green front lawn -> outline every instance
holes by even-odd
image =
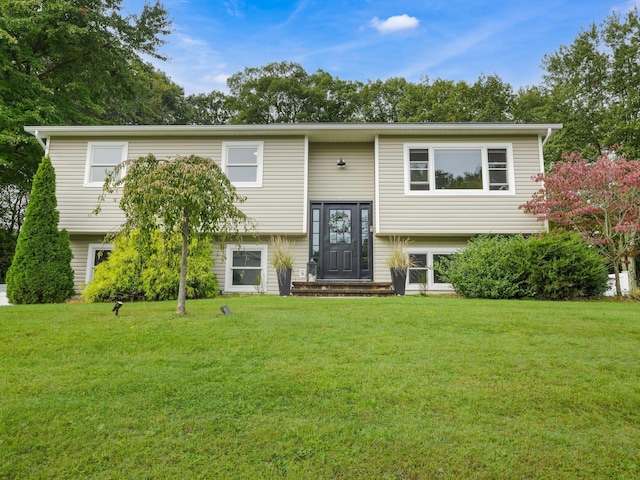
[[[125,304],[117,318],[108,304],[0,307],[0,478],[182,478],[279,479],[565,478],[640,478],[640,303],[593,302],[484,301],[437,297],[330,299],[285,298],[262,296],[187,302],[188,316],[174,315],[175,302]],[[233,315],[224,317],[219,309],[225,303]]]

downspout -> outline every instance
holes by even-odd
[[[48,156],[49,152],[49,144],[44,142],[38,130],[35,130],[34,135],[39,144],[41,145],[44,151],[44,156]]]
[[[544,148],[544,147],[553,134],[553,132],[552,128],[548,128],[546,137],[544,139],[542,143],[542,147]]]

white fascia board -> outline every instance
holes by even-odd
[[[524,124],[502,123],[312,123],[304,124],[231,125],[174,125],[92,126],[25,126],[24,131],[33,134],[38,131],[41,138],[49,138],[53,136],[87,137],[116,136],[228,136],[307,136],[310,141],[336,141],[351,142],[374,141],[375,135],[395,135],[418,136],[443,135],[543,135],[560,130],[563,124]]]

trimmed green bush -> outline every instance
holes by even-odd
[[[98,264],[94,271],[93,281],[88,284],[81,295],[89,302],[104,301],[120,298],[132,300],[144,299],[141,278],[144,267],[139,247],[139,235],[137,231],[127,236],[121,235],[114,239],[113,243],[116,249],[109,253],[108,259]]]
[[[606,291],[608,278],[604,259],[577,234],[565,233],[561,234],[547,234],[526,238],[519,235],[510,237],[502,236],[480,236],[471,240],[465,250],[455,254],[446,262],[438,266],[444,278],[454,286],[456,292],[471,298],[500,298],[505,299],[529,297],[554,300],[585,298],[601,295]]]
[[[466,249],[456,253],[435,268],[439,269],[445,280],[453,285],[457,293],[472,298],[512,299],[531,296],[526,284],[527,279],[526,270],[522,264],[527,241],[523,236],[506,237],[481,235],[470,240]]]
[[[152,237],[149,245],[145,242],[139,232],[118,236],[114,242],[115,250],[109,255],[108,259],[97,266],[94,273],[94,280],[87,285],[83,295],[88,302],[105,301],[120,298],[131,300],[172,300],[177,298],[180,272],[180,237],[176,235],[168,239],[158,230]],[[187,298],[208,298],[216,295],[218,288],[216,276],[211,272],[212,260],[211,245],[204,241],[193,240],[189,248],[187,284]]]
[[[608,276],[605,260],[598,254],[597,250],[589,245],[578,234],[564,233],[562,234],[547,234],[530,238],[527,243],[528,257],[528,285],[537,298],[556,300],[587,298],[603,294],[607,289]]]
[[[64,230],[58,231],[59,216],[55,191],[55,172],[49,158],[45,157],[41,162],[34,179],[30,200],[26,210],[25,219],[17,241],[14,258],[6,276],[7,286],[7,295],[10,302],[16,304],[57,303],[65,301],[74,294],[74,275],[71,266],[72,255],[68,233]]]

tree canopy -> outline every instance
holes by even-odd
[[[165,123],[174,120],[174,104],[182,102],[183,91],[163,74],[141,60],[141,54],[162,58],[158,51],[164,36],[170,33],[168,14],[161,3],[145,4],[139,14],[124,14],[121,0],[0,0],[0,189],[17,200],[16,207],[3,213],[4,228],[19,228],[21,221],[11,222],[7,218],[21,215],[23,206],[20,200],[26,198],[42,152],[35,138],[22,130],[25,125],[54,125],[122,123]]]
[[[179,156],[170,160],[161,160],[152,155],[125,161],[108,174],[104,186],[105,193],[114,193],[118,188],[123,190],[120,205],[126,216],[126,222],[121,231],[123,235],[138,230],[142,237],[150,240],[153,233],[159,230],[164,231],[169,238],[177,233],[181,238],[181,258],[177,313],[186,314],[187,262],[190,241],[194,238],[206,238],[224,241],[230,237],[235,238],[240,229],[248,226],[249,218],[237,207],[245,200],[238,193],[218,164],[211,159],[193,155],[186,157]],[[99,205],[95,213],[100,211]]]
[[[559,162],[563,152],[581,152],[584,156],[595,159],[605,151],[614,147],[634,158],[640,158],[640,16],[636,8],[623,16],[614,12],[599,25],[593,24],[588,28],[581,31],[571,45],[559,47],[558,51],[544,57],[543,66],[546,70],[542,87],[546,90],[546,115],[549,119],[564,122],[564,129],[553,138],[548,149],[552,159]]]

